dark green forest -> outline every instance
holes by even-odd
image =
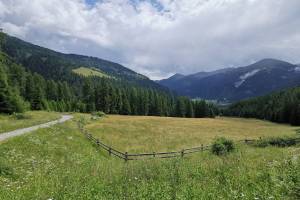
[[[231,105],[229,108],[224,110],[224,114],[230,116],[235,116],[249,118],[255,118],[267,120],[274,122],[283,123],[287,123],[293,125],[300,125],[300,87],[273,93],[268,95],[247,100],[241,101]]]
[[[193,101],[186,97],[181,97],[177,96],[168,90],[159,86],[142,76],[119,66],[112,74],[119,77],[114,79],[95,77],[85,77],[72,73],[70,70],[76,67],[74,59],[72,62],[67,59],[61,58],[60,54],[38,47],[31,47],[29,43],[25,44],[17,40],[12,43],[7,43],[7,36],[5,34],[1,34],[0,65],[0,113],[7,113],[22,112],[26,110],[44,110],[64,112],[87,112],[102,111],[109,114],[136,115],[168,116],[185,117],[213,117],[217,112],[215,106],[204,101]],[[80,61],[80,64],[92,64],[85,59]],[[46,59],[41,59],[41,51],[43,56],[50,56]],[[31,55],[29,59],[25,59],[24,55]],[[8,51],[10,55],[6,55]],[[126,75],[121,76],[122,73]]]

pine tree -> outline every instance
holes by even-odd
[[[175,115],[178,117],[185,117],[186,115],[186,110],[185,99],[183,97],[179,97],[177,100],[176,107],[176,111]]]
[[[48,100],[52,100],[57,101],[59,99],[58,96],[58,87],[56,83],[52,80],[48,81],[47,82],[47,95],[46,95]]]
[[[23,112],[25,109],[25,103],[22,98],[18,95],[17,91],[15,91],[8,85],[6,72],[5,72],[3,67],[0,63],[0,113],[6,113],[10,114],[14,112]]]
[[[121,114],[126,115],[130,115],[131,113],[131,109],[129,101],[127,96],[125,95],[127,94],[123,94],[123,98],[122,96],[123,102],[122,110]]]
[[[83,101],[86,105],[86,112],[92,112],[96,110],[95,103],[95,91],[91,83],[90,79],[87,79],[84,84],[82,89],[83,93],[83,97],[84,101]]]
[[[187,100],[187,112],[186,116],[190,118],[193,118],[194,116],[194,110],[192,100],[191,102],[188,98]]]

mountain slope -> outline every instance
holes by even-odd
[[[15,112],[21,112],[28,109],[35,110],[43,110],[65,112],[75,111],[76,112],[82,112],[95,113],[95,111],[103,111],[108,114],[139,115],[185,117],[212,117],[216,112],[214,106],[203,101],[199,102],[195,102],[185,97],[180,97],[175,95],[168,89],[141,75],[118,64],[96,58],[93,58],[85,56],[64,54],[40,47],[0,33],[0,113],[6,113],[11,114]]]
[[[297,87],[289,89],[283,90],[266,95],[246,100],[240,101],[231,105],[225,110],[224,114],[226,115],[240,117],[251,118],[255,118],[273,121],[273,122],[286,123],[299,126],[300,124],[300,87]]]
[[[259,96],[278,90],[300,85],[300,70],[298,66],[283,61],[272,59],[265,59],[245,67],[223,69],[211,72],[202,72],[182,77],[178,80],[166,79],[158,82],[182,95],[186,95],[195,98],[212,99],[222,101],[235,101],[252,97]]]
[[[143,86],[157,88],[166,90],[158,84],[151,80],[147,77],[131,70],[117,63],[112,62],[98,58],[86,56],[71,54],[65,54],[61,53],[29,43],[14,37],[1,33],[4,37],[2,44],[2,51],[11,57],[17,62],[33,72],[36,72],[41,75],[49,79],[53,79],[60,80],[70,76],[69,75],[73,73],[72,70],[82,67],[98,69],[106,74],[119,80],[123,80]]]

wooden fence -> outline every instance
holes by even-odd
[[[140,160],[158,158],[166,158],[183,157],[186,155],[194,153],[206,151],[211,149],[211,145],[203,145],[196,147],[183,149],[179,151],[165,152],[140,153],[138,154],[130,154],[127,152],[124,153],[116,149],[115,149],[108,145],[103,143],[98,139],[96,138],[86,130],[84,129],[82,124],[78,123],[78,126],[81,132],[91,141],[98,147],[106,151],[107,151],[110,156],[115,156],[126,161],[135,160]],[[246,140],[241,140],[237,141],[237,142],[249,144],[253,143],[258,140],[248,139],[244,139]],[[295,139],[300,142],[300,138]]]

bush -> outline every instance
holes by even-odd
[[[284,136],[286,137],[278,137],[266,138],[259,140],[255,143],[255,146],[260,147],[274,146],[281,147],[286,147],[293,146],[297,144],[297,138],[288,136]]]
[[[104,117],[107,115],[105,113],[101,111],[96,111],[98,112],[93,112],[91,113],[92,117],[92,119],[95,119]]]
[[[22,113],[13,113],[13,117],[18,120],[26,119],[30,119],[30,116],[26,114]]]
[[[224,155],[228,153],[233,151],[235,149],[234,142],[231,140],[221,137],[222,138],[219,138],[215,139],[215,140],[212,145],[212,149],[211,149],[213,154],[218,155]]]

